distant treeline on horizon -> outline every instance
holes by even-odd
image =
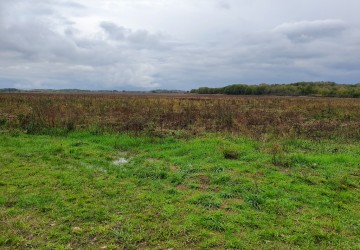
[[[134,91],[128,90],[130,91],[122,90],[94,90],[74,89],[39,89],[23,90],[15,88],[2,88],[1,90],[0,88],[0,93],[16,93],[20,92],[39,93],[187,93],[190,91],[178,90],[173,90],[159,89],[148,91]]]
[[[308,96],[329,97],[360,98],[360,83],[354,84],[338,84],[334,82],[326,82],[322,81],[320,82],[301,82],[286,84],[267,84],[263,83],[258,85],[244,84],[235,84],[217,88],[205,87],[201,87],[197,89],[193,89],[189,93],[200,94],[214,94],[237,95],[262,95],[285,96]],[[71,89],[40,89],[24,90],[13,88],[0,88],[0,93],[17,93],[21,92],[36,93],[166,93],[170,94],[173,93],[181,93],[185,94],[190,91],[178,90],[173,90],[159,89],[148,91],[136,91],[114,90],[93,90]]]
[[[334,82],[296,82],[298,83],[284,84],[261,84],[257,85],[239,84],[228,85],[228,86],[217,88],[202,87],[197,89],[193,89],[189,92],[200,94],[216,94],[239,95],[264,95],[287,96],[309,96],[332,97],[360,98],[360,83],[356,84],[338,84]]]

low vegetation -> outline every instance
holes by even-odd
[[[258,138],[270,134],[282,137],[306,138],[315,139],[329,138],[353,140],[360,140],[360,99],[321,98],[299,97],[250,97],[178,94],[137,94],[26,94],[0,94],[0,128],[7,131],[20,131],[32,134],[65,134],[72,131],[89,131],[93,133],[112,132],[110,133],[126,132],[143,133],[155,136],[170,134],[180,131],[186,132],[190,135],[196,135],[208,132],[222,132],[245,135],[254,138]]]
[[[0,100],[0,248],[7,249],[358,249],[360,229],[360,184],[360,99],[293,97],[253,97],[214,95],[171,94],[64,94],[2,93]]]

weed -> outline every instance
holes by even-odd
[[[240,154],[236,149],[232,149],[228,148],[223,150],[223,154],[225,159],[229,159],[234,160],[239,159],[240,155]]]
[[[247,196],[246,195],[246,200],[251,207],[255,209],[260,210],[262,209],[262,205],[263,205],[265,201],[264,197],[259,194],[251,194]]]
[[[224,231],[225,229],[225,216],[223,213],[219,212],[215,212],[207,216],[202,216],[204,217],[200,218],[200,224],[203,226],[208,228],[212,230],[219,231]]]
[[[214,195],[206,194],[199,194],[201,195],[197,195],[189,200],[193,204],[200,205],[206,208],[210,208],[208,209],[214,208],[218,208],[221,206],[222,202],[219,198]]]

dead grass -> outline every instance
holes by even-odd
[[[123,132],[146,133],[151,136],[176,135],[185,137],[205,132],[226,132],[245,135],[259,139],[268,134],[284,137],[302,137],[316,139],[326,138],[349,139],[360,139],[360,99],[323,98],[299,97],[253,97],[213,95],[150,95],[108,94],[23,94],[0,94],[0,129],[5,130],[19,130],[31,133],[65,133],[69,131],[80,130],[90,131],[95,134],[106,132]]]

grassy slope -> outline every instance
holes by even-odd
[[[74,133],[66,137],[19,135],[0,135],[0,246],[7,248],[39,248],[60,249],[101,247],[134,249],[141,248],[163,249],[168,248],[215,248],[254,249],[293,248],[356,249],[359,245],[359,187],[360,145],[300,140],[258,142],[247,139],[219,135],[190,139],[177,139],[171,138],[155,139],[122,135],[115,136]],[[127,157],[131,162],[118,167],[111,163],[120,157]]]

